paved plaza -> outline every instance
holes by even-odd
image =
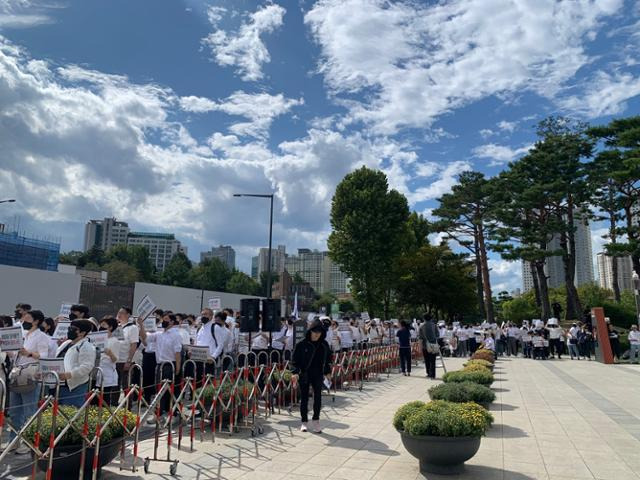
[[[496,421],[476,456],[468,463],[465,474],[451,478],[428,474],[427,479],[441,478],[525,480],[530,479],[577,480],[590,479],[623,480],[640,478],[640,412],[637,407],[640,396],[640,367],[628,365],[607,366],[595,362],[562,360],[537,361],[506,358],[497,362],[495,388],[498,398],[491,408]],[[232,437],[219,435],[214,443],[197,443],[195,453],[175,452],[179,461],[178,478],[206,480],[260,479],[265,480],[326,478],[331,479],[367,480],[372,479],[415,480],[425,478],[419,473],[417,460],[407,454],[391,424],[391,419],[397,407],[410,400],[428,400],[427,389],[433,383],[424,378],[420,367],[411,378],[393,374],[379,383],[366,384],[364,390],[339,393],[333,405],[327,397],[323,414],[325,432],[321,435],[299,433],[297,417],[286,413],[273,416],[265,425],[265,434],[253,439],[246,431]],[[169,479],[167,463],[151,463],[150,474],[121,472],[115,463],[105,469],[103,479],[130,478]],[[152,453],[152,440],[143,441],[141,457]],[[446,365],[451,369],[461,368],[462,360],[449,358]]]

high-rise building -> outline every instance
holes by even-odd
[[[207,259],[217,258],[218,259],[227,266],[230,270],[234,270],[236,265],[236,254],[234,249],[230,246],[225,246],[221,245],[217,247],[213,247],[210,251],[205,252],[201,252],[200,257],[200,261],[202,262]]]
[[[96,246],[105,251],[118,244],[127,244],[127,237],[129,233],[129,225],[125,222],[118,221],[114,218],[105,218],[101,220],[90,220],[85,226],[84,249],[85,252]]]
[[[3,230],[0,234],[0,264],[28,268],[57,271],[58,267],[60,250],[60,243],[28,237],[20,235],[16,232],[5,232]]]
[[[599,277],[599,283],[600,287],[610,290],[613,290],[613,265],[614,257],[608,255],[604,252],[599,252],[597,255],[597,261]],[[633,270],[632,261],[630,256],[626,256],[622,257],[615,257],[618,265],[618,284],[620,291],[633,290],[633,278],[632,280]]]
[[[297,255],[288,256],[285,261],[285,268],[293,277],[297,274],[306,282],[310,284],[314,291],[318,293],[327,293],[342,294],[347,292],[348,284],[346,275],[340,270],[339,266],[333,263],[327,251],[321,252],[317,250],[303,249],[298,249]]]
[[[585,284],[594,282],[594,272],[592,246],[590,225],[586,219],[576,217],[575,221],[576,227],[575,236],[576,258],[575,285],[578,286]],[[565,282],[564,277],[564,264],[560,255],[546,257],[545,266],[545,271],[549,288],[556,288],[564,286]],[[523,261],[522,271],[523,273],[523,291],[526,292],[533,288],[533,277],[532,279],[529,263]],[[556,251],[560,249],[560,239],[558,235],[554,235],[547,246],[547,251]]]
[[[257,281],[259,281],[258,269],[259,265],[259,256],[252,257],[251,273],[251,277]]]
[[[182,247],[179,241],[175,239],[174,234],[139,232],[130,232],[127,239],[127,244],[131,246],[143,246],[147,248],[149,252],[150,258],[155,267],[159,271],[163,271],[166,266],[174,255],[179,252],[186,254],[186,249]]]
[[[271,271],[276,274],[279,274],[283,272],[285,267],[286,249],[285,245],[279,245],[276,249],[272,249],[271,262]],[[259,279],[262,273],[268,271],[268,258],[269,248],[261,248],[259,251],[257,277]]]

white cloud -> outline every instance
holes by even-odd
[[[481,136],[485,139],[496,134],[497,133],[490,129],[481,129],[479,132]]]
[[[277,4],[270,4],[256,10],[249,15],[236,32],[228,32],[218,27],[226,10],[219,7],[210,7],[208,14],[209,20],[215,30],[202,40],[203,44],[210,48],[214,60],[218,65],[235,67],[237,73],[246,81],[256,81],[263,78],[262,65],[271,61],[269,52],[261,36],[272,32],[282,26],[285,9]]]
[[[472,170],[472,165],[464,161],[456,161],[445,165],[437,164],[437,168],[433,176],[436,178],[427,185],[419,187],[413,191],[408,193],[408,198],[411,203],[416,203],[436,199],[444,194],[449,192],[454,185],[458,183],[457,178],[459,174],[465,171]]]
[[[350,100],[350,120],[371,124],[375,133],[394,133],[401,127],[429,127],[439,115],[485,97],[529,90],[552,100],[580,68],[591,61],[585,50],[606,17],[617,14],[625,3],[621,0],[578,0],[569,2],[513,0],[458,0],[427,5],[416,2],[388,2],[381,0],[321,0],[306,14],[305,19],[322,51],[322,61],[319,68],[333,94]],[[356,101],[350,95],[356,92],[366,93],[367,101]]]
[[[52,23],[53,19],[46,14],[46,10],[52,7],[52,5],[37,1],[31,0],[0,0],[0,28],[26,28],[33,27],[44,24]]]
[[[518,124],[518,122],[514,122],[502,121],[497,124],[499,129],[511,133],[515,130]]]
[[[626,101],[640,94],[640,76],[635,76],[630,73],[608,73],[600,71],[589,82],[582,94],[570,96],[561,100],[563,108],[576,112],[588,118],[595,118],[607,115],[614,115],[622,113],[626,107]]]
[[[503,165],[510,162],[527,153],[531,149],[532,145],[526,145],[515,149],[509,146],[491,143],[475,147],[472,152],[474,157],[491,159],[489,166]]]
[[[293,99],[285,98],[283,94],[272,95],[265,93],[256,93],[252,94],[241,91],[237,91],[224,100],[216,102],[207,98],[191,96],[180,98],[180,105],[183,110],[196,113],[202,113],[210,111],[220,111],[235,116],[246,117],[250,122],[242,122],[233,124],[230,128],[231,132],[240,136],[251,136],[259,138],[265,138],[272,122],[275,118],[288,112],[291,108],[305,104],[303,99]]]

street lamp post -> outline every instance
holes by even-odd
[[[633,278],[634,290],[636,309],[637,318],[637,322],[640,328],[640,278],[636,272],[634,271],[632,278]]]
[[[272,248],[272,238],[273,216],[273,206],[274,194],[234,194],[233,197],[247,197],[262,198],[266,198],[270,199],[270,212],[269,235],[268,257],[267,276],[267,298],[271,299],[271,285],[272,281],[271,270]]]
[[[0,200],[0,203],[13,203],[17,200],[13,199],[7,199],[3,200]]]

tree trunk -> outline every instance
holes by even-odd
[[[582,307],[579,295],[579,293],[575,284],[577,255],[576,251],[575,228],[574,205],[572,197],[570,198],[568,216],[570,228],[568,233],[569,261],[569,266],[571,273],[572,281],[569,286],[572,293],[571,297],[573,302],[574,315],[570,316],[566,314],[565,318],[572,320],[579,320],[582,311]],[[581,222],[585,222],[585,220],[582,216],[579,220]],[[590,257],[588,261],[593,261]]]
[[[529,262],[528,261],[533,283],[536,305],[540,309],[542,304],[541,301],[540,289],[539,282],[535,266],[533,262]]]
[[[618,265],[618,257],[613,256],[611,257],[612,263],[612,284],[614,295],[614,299],[616,303],[621,303],[621,294],[618,279],[619,266]],[[615,245],[617,241],[616,220],[616,216],[614,211],[608,211],[609,217],[609,238],[611,244]]]
[[[573,211],[573,206],[570,201],[568,205],[567,217],[565,223],[566,226],[560,234],[560,245],[562,252],[562,259],[564,270],[565,289],[567,298],[567,304],[565,312],[565,319],[570,320],[578,319],[581,311],[580,303],[578,293],[575,284],[576,267],[575,250],[575,227]]]
[[[483,227],[480,223],[478,226],[478,244],[480,257],[484,295],[486,314],[486,318],[489,323],[494,323],[494,313],[489,272],[487,255],[484,237]]]
[[[476,286],[477,292],[478,306],[480,314],[485,313],[484,290],[482,278],[482,266],[481,259],[479,253],[478,239],[477,232],[477,227],[474,226],[475,233],[474,238],[474,244],[476,275]]]
[[[546,322],[551,316],[551,309],[549,297],[549,293],[547,279],[544,269],[545,261],[543,260],[535,260],[535,267],[538,279],[539,284],[541,301],[542,312],[542,320]]]

